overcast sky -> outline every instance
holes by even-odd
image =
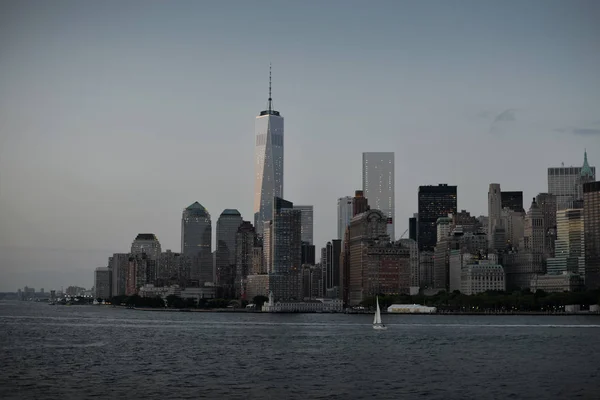
[[[137,232],[155,232],[164,249],[180,250],[180,212],[196,200],[211,212],[214,227],[223,208],[237,208],[246,220],[252,220],[254,118],[266,106],[269,62],[273,62],[273,99],[286,121],[284,198],[298,204],[315,205],[315,241],[318,248],[336,236],[336,201],[360,188],[362,151],[395,151],[397,238],[408,228],[408,219],[417,209],[418,185],[444,183],[458,185],[458,207],[477,215],[486,214],[488,183],[499,182],[504,190],[523,190],[527,209],[533,196],[547,190],[546,167],[582,164],[586,146],[591,165],[600,165],[600,2],[596,1],[260,1],[15,1],[0,2],[0,291],[13,291],[25,285],[50,289],[75,285],[92,287],[94,268],[105,265],[112,252],[127,252]]]

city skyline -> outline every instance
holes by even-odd
[[[337,200],[361,188],[361,152],[392,151],[396,154],[396,238],[403,233],[417,207],[417,186],[447,182],[458,186],[458,207],[479,216],[487,213],[486,191],[490,181],[523,193],[527,209],[530,198],[546,191],[546,168],[561,165],[581,167],[584,147],[592,165],[598,166],[600,127],[595,111],[600,102],[597,78],[598,52],[589,51],[598,28],[586,15],[593,15],[593,3],[583,3],[577,12],[559,3],[533,3],[521,7],[516,17],[506,6],[478,5],[453,22],[429,14],[424,5],[385,3],[378,11],[363,5],[342,10],[348,21],[355,21],[362,11],[380,26],[355,37],[350,22],[327,27],[338,9],[332,5],[319,6],[318,16],[307,6],[289,5],[263,15],[242,3],[224,27],[197,22],[204,15],[224,15],[225,9],[218,5],[182,11],[161,5],[151,9],[133,5],[126,9],[93,5],[47,9],[42,22],[34,18],[31,5],[20,4],[1,14],[0,37],[14,38],[1,44],[8,56],[0,60],[0,83],[5,89],[0,96],[0,171],[0,264],[3,268],[2,291],[22,286],[90,285],[89,268],[105,267],[107,255],[124,251],[139,232],[154,232],[165,249],[179,250],[181,209],[197,200],[215,217],[227,208],[239,209],[244,220],[252,221],[253,116],[264,102],[267,64],[272,60],[277,76],[277,100],[286,116],[285,198],[296,204],[314,204],[314,242],[318,249],[337,235]],[[276,38],[262,28],[261,21],[284,21],[295,12],[313,22],[316,29],[309,33],[293,23]],[[182,17],[180,27],[170,25],[152,41],[143,22]],[[256,17],[250,35],[242,36],[233,28],[250,14]],[[235,49],[262,42],[273,44],[257,49],[254,55],[238,55]],[[221,31],[224,43],[218,46],[195,40]],[[358,44],[378,43],[356,57],[351,38]],[[459,32],[452,30],[464,19],[479,21]],[[113,33],[102,29],[102,22],[116,16]],[[433,27],[410,22],[420,16],[437,22]],[[72,17],[84,22],[80,27],[63,24]],[[369,102],[371,114],[354,113]],[[440,2],[439,16],[453,8]],[[549,25],[559,19],[562,27],[557,33]],[[513,29],[504,29],[501,14]],[[213,220],[212,248],[217,237]],[[167,54],[165,60],[156,59],[157,52]]]

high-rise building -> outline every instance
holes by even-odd
[[[413,217],[409,218],[409,239],[413,239],[416,243],[417,239],[417,231],[418,213],[413,213]]]
[[[272,266],[271,275],[269,281],[269,286],[274,295],[277,300],[291,300],[301,298],[301,259],[302,255],[301,242],[301,211],[293,208],[293,203],[277,197],[274,200],[274,206],[270,229],[271,253]]]
[[[161,247],[160,243],[155,235],[151,233],[139,233],[133,242],[131,248],[131,254],[146,254],[150,258],[157,261],[159,259],[161,251]]]
[[[284,120],[279,111],[274,111],[271,90],[271,70],[269,76],[269,95],[267,109],[263,111],[256,117],[255,128],[255,170],[254,223],[256,231],[262,234],[264,221],[271,220],[273,212],[273,199],[276,197],[283,198],[284,176]]]
[[[131,248],[131,258],[130,256],[128,283],[130,293],[137,293],[137,289],[142,286],[148,284],[155,284],[158,277],[158,273],[161,250],[161,246],[156,236],[151,233],[139,233],[133,242]]]
[[[236,255],[235,260],[236,269],[235,276],[235,294],[236,298],[245,298],[247,290],[247,276],[254,273],[253,265],[255,248],[257,243],[255,230],[252,224],[248,221],[243,221],[241,225],[238,228],[236,233],[235,248]],[[260,273],[260,268],[258,268],[256,272]],[[260,254],[259,259],[260,261],[261,256]]]
[[[494,245],[497,241],[495,237],[496,232],[502,232],[502,228],[501,212],[502,208],[500,184],[496,183],[492,183],[489,185],[488,196],[488,243],[491,248],[495,248]]]
[[[353,198],[349,196],[338,198],[337,207],[337,239],[343,241],[345,231],[350,222],[350,221],[353,216]]]
[[[532,252],[532,253],[542,255],[544,251],[543,215],[534,197],[530,207],[530,208],[525,218],[524,225],[524,231],[523,248]]]
[[[322,259],[321,261],[322,267],[325,272],[325,291],[330,291],[336,287],[340,287],[340,264],[341,244],[341,240],[334,240],[327,242],[326,247],[322,251]]]
[[[583,185],[584,215],[584,230],[585,252],[585,284],[588,289],[596,289],[600,288],[600,180],[593,182],[588,182]]]
[[[190,283],[194,286],[204,286],[206,282],[214,282],[214,277],[212,253],[212,230],[211,217],[207,210],[198,202],[195,202],[185,209],[182,214],[181,253],[184,257],[190,259]]]
[[[161,253],[159,262],[158,279],[156,285],[161,287],[175,285],[185,286],[188,279],[186,268],[180,253],[172,252],[171,250],[167,250]]]
[[[234,209],[225,209],[221,214],[217,221],[216,234],[216,253],[215,257],[216,277],[217,284],[223,292],[223,298],[233,298],[235,294],[234,286],[236,282],[236,278],[235,274],[236,270],[236,236],[239,228],[243,221],[242,217],[238,210]]]
[[[556,224],[557,226],[556,213],[557,209],[556,196],[548,193],[541,193],[536,196],[536,201],[543,215],[543,225],[545,237],[544,238],[544,252],[546,257],[554,257],[554,251],[556,235]]]
[[[514,211],[521,212],[525,212],[523,205],[523,191],[501,191],[501,209],[508,208]]]
[[[557,236],[555,248],[555,257],[547,259],[547,274],[562,274],[568,272],[579,274],[584,277],[585,271],[584,230],[584,216],[583,209],[566,209],[557,211]]]
[[[372,208],[382,211],[387,218],[387,232],[393,242],[395,238],[395,190],[394,167],[394,152],[364,152],[362,158],[362,178],[364,195],[368,200],[369,204]]]
[[[418,194],[418,220],[417,227],[418,245],[420,251],[433,251],[437,238],[437,231],[436,222],[438,218],[457,213],[457,186],[449,186],[446,184],[440,184],[437,186],[420,186]]]
[[[557,203],[557,210],[576,208],[576,202],[582,199],[583,195],[582,188],[582,184],[586,182],[590,182],[595,180],[595,167],[590,167],[587,158],[587,152],[584,152],[584,163],[582,167],[563,167],[548,168],[548,193],[555,195]]]
[[[313,205],[294,205],[293,208],[301,211],[301,233],[302,241],[313,245]]]
[[[302,251],[301,264],[303,265],[307,264],[308,265],[315,265],[316,261],[316,250],[315,246],[303,241],[301,247]]]
[[[355,191],[355,195],[353,198],[353,217],[370,209],[369,203],[362,190],[357,190]]]
[[[112,280],[111,287],[111,297],[120,296],[124,296],[126,293],[127,277],[129,264],[129,260],[130,256],[126,253],[116,253],[109,257],[108,264],[109,269],[110,267]]]
[[[106,267],[98,267],[95,271],[95,277],[94,284],[95,292],[94,297],[97,299],[108,300],[111,296],[111,272],[110,268]]]

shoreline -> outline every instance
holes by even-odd
[[[555,313],[550,313],[538,311],[502,312],[450,312],[422,313],[382,313],[382,315],[390,316],[391,315],[412,315],[447,316],[455,316],[459,315],[472,316],[562,316],[600,316],[599,312],[581,312],[567,313],[563,312]],[[137,311],[170,312],[185,312],[208,313],[234,313],[257,314],[334,314],[355,315],[374,314],[374,312],[274,312],[252,311],[241,309],[180,309],[158,308],[139,308],[135,307],[131,310]],[[116,306],[119,308],[127,308],[122,306]]]

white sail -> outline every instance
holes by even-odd
[[[378,298],[377,301],[377,307],[375,317],[375,324],[380,324],[382,323],[380,309],[378,301]]]

